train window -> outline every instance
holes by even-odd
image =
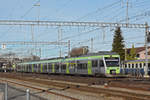
[[[97,67],[98,65],[98,60],[92,60],[92,67]]]
[[[47,64],[45,63],[44,65],[43,63],[44,71],[48,70],[47,69]]]
[[[148,63],[148,67],[150,68],[150,63]]]
[[[103,60],[100,60],[99,63],[100,67],[104,67],[104,63]]]
[[[140,54],[137,54],[136,57],[140,57]]]
[[[55,64],[55,69],[59,69],[59,65],[57,64]]]
[[[30,71],[32,69],[32,65],[30,63],[29,68]]]
[[[138,68],[138,64],[136,64],[136,68]]]
[[[51,69],[52,69],[52,64],[50,63],[48,63],[48,68]]]
[[[62,67],[61,68],[65,70],[66,69],[66,65],[64,64],[60,66]]]
[[[142,63],[139,63],[139,68],[142,68]]]
[[[132,68],[134,68],[134,64],[132,64]]]
[[[37,68],[37,64],[35,64],[35,68]]]
[[[127,64],[125,64],[125,68],[127,68]]]
[[[143,65],[146,66],[145,62]]]
[[[85,62],[83,65],[83,69],[87,69],[87,64]]]
[[[77,69],[82,69],[82,64],[77,64]]]
[[[41,64],[38,64],[38,68],[41,67]]]
[[[87,63],[81,63],[83,64],[78,64],[77,68],[80,69],[87,69]]]
[[[130,68],[130,64],[128,64],[128,68]]]

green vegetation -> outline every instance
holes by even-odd
[[[126,53],[126,60],[136,60],[136,48],[135,50],[134,45],[132,45],[132,47],[129,53]]]
[[[123,42],[124,39],[122,35],[122,32],[120,27],[117,27],[115,31],[115,32],[112,45],[112,51],[118,53],[120,56],[121,60],[124,60],[125,56],[125,52],[124,49],[125,45],[124,44],[124,40]]]

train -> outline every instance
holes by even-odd
[[[102,76],[109,77],[116,77],[120,75],[120,57],[117,53],[111,52],[99,52],[97,53],[88,53],[88,54],[76,57],[70,57],[58,58],[44,59],[46,60],[33,61],[17,63],[15,67],[17,67],[14,69],[18,72],[22,72],[37,73],[57,74],[82,75]]]
[[[145,60],[146,59],[141,59],[137,60],[130,60],[124,61],[121,65],[121,67],[120,72],[126,75],[139,76],[143,76],[145,74],[144,69],[146,65]],[[148,75],[150,75],[150,59],[148,59]]]

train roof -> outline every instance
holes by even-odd
[[[57,58],[47,59],[43,60],[45,59],[37,61],[22,62],[22,64],[28,64],[41,63],[42,62],[43,63],[54,62],[58,62],[71,61],[76,60],[89,59],[89,58],[92,59],[102,58],[103,56],[108,57],[112,55],[112,57],[119,57],[119,55],[117,53],[113,52],[100,52],[96,53],[89,53],[89,54],[76,57],[72,57],[68,58],[70,57],[66,58]]]
[[[87,53],[89,54],[78,56],[81,57],[90,56],[103,55],[119,55],[115,52],[105,51],[100,51],[97,53]]]
[[[147,60],[145,59],[140,59],[136,60],[130,60],[124,61],[125,63],[132,62],[145,62]],[[148,59],[148,62],[150,62],[150,59]]]

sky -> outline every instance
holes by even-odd
[[[0,0],[0,20],[36,20],[49,21],[75,21],[96,22],[112,22],[125,23],[127,14],[127,0],[39,0]],[[43,27],[39,26],[35,27],[35,25],[32,30],[30,26],[8,26],[0,25],[0,33],[1,41],[32,41],[32,37],[31,33],[34,32],[34,41],[58,41],[58,30],[61,30],[61,38],[63,42],[71,41],[71,48],[83,46],[88,46],[91,52],[103,51],[107,51],[111,50],[112,46],[111,47],[115,28],[109,27],[108,28],[100,27],[98,30],[94,27],[59,27],[61,28],[55,27]],[[32,53],[39,56],[41,53],[41,57],[44,58],[59,57],[60,48],[62,52],[61,55],[63,56],[67,55],[68,50],[68,46],[44,45],[6,45],[6,49],[1,48],[0,52],[4,53],[7,52],[16,52],[23,55],[30,54]],[[128,11],[129,23],[139,23],[143,24],[146,22],[150,23],[150,7],[149,9],[150,1],[148,0],[129,0],[128,7]],[[125,42],[126,48],[130,48],[133,44],[137,47],[144,45],[144,41],[145,29],[126,29],[122,28],[122,33]],[[91,38],[94,38],[93,45],[93,50],[91,50]]]

